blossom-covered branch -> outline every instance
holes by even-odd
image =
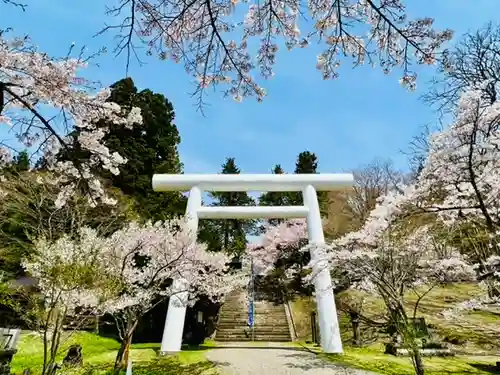
[[[500,208],[498,204],[500,195],[500,101],[491,102],[490,98],[485,98],[482,88],[490,83],[485,82],[479,86],[471,88],[463,94],[459,102],[454,122],[447,128],[435,134],[431,137],[428,156],[418,180],[419,195],[432,199],[432,206],[441,212],[442,218],[452,223],[460,218],[464,219],[484,222],[491,232],[496,231],[500,224]]]
[[[58,174],[60,178],[46,182],[58,184],[62,186],[57,202],[60,207],[76,188],[83,186],[87,191],[90,201],[95,204],[98,199],[106,203],[114,203],[106,196],[100,182],[93,174],[94,168],[104,168],[115,174],[119,173],[118,167],[127,161],[117,153],[111,153],[102,141],[107,129],[95,126],[99,120],[106,120],[118,124],[134,125],[143,122],[139,108],[121,108],[117,104],[107,101],[110,93],[108,89],[93,90],[91,83],[78,76],[78,72],[87,65],[87,61],[81,56],[74,58],[53,59],[33,46],[28,37],[20,38],[16,37],[8,38],[5,32],[0,32],[0,124],[10,126],[17,142],[34,151],[32,155],[40,157],[42,153],[48,168]],[[82,149],[89,151],[92,155],[88,163],[77,160],[61,162],[57,161],[57,154],[63,149],[72,148],[71,140],[65,136],[76,127],[81,131],[78,141]],[[4,163],[9,160],[10,149],[16,149],[12,141],[1,147],[0,158]]]
[[[284,250],[288,251],[299,250],[304,244],[304,240],[307,240],[307,229],[306,222],[301,219],[296,219],[284,222],[276,226],[268,226],[262,236],[260,244],[249,244],[247,251],[247,255],[251,257],[253,261],[254,271],[257,274],[265,274],[274,268],[277,260],[284,255]]]
[[[108,14],[122,20],[117,24],[108,25],[103,31],[116,31],[120,37],[115,53],[126,52],[128,59],[136,53],[137,42],[148,45],[148,55],[157,55],[161,60],[169,59],[183,64],[187,72],[198,80],[197,91],[201,95],[207,87],[223,84],[230,87],[224,92],[240,102],[244,97],[255,96],[260,102],[267,93],[256,81],[255,70],[265,79],[274,76],[274,67],[281,39],[287,49],[304,48],[316,40],[324,42],[324,49],[317,59],[317,68],[325,79],[336,79],[342,60],[340,56],[352,58],[354,66],[368,62],[373,65],[379,64],[386,74],[394,68],[403,68],[401,83],[411,89],[415,88],[416,74],[411,67],[413,61],[419,64],[433,64],[440,47],[453,36],[450,30],[437,31],[433,27],[433,19],[427,18],[407,21],[407,14],[403,0],[345,0],[311,1],[306,4],[298,0],[252,2],[200,0],[187,1],[125,0],[108,10]],[[252,58],[253,40],[258,39],[257,56]]]

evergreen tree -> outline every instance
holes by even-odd
[[[256,288],[258,288],[259,292],[264,293],[278,303],[282,303],[284,298],[289,299],[299,295],[303,295],[310,296],[312,292],[311,286],[305,282],[304,278],[308,272],[304,269],[310,260],[310,254],[299,249],[307,244],[307,240],[303,240],[299,247],[293,246],[285,246],[280,250],[281,255],[274,265],[273,271],[258,281]],[[278,192],[269,192],[262,195],[260,203],[263,205],[303,205],[303,199],[302,192],[290,192],[286,193]],[[318,163],[318,159],[316,155],[308,151],[304,151],[299,154],[297,160],[295,170],[295,174],[313,174],[317,173]],[[326,192],[317,192],[320,209],[321,210],[326,200]],[[298,269],[302,271],[295,273],[292,279],[286,274],[289,269]],[[274,168],[273,173],[283,173],[281,167],[278,165]],[[275,224],[283,220],[276,219],[268,222]]]
[[[298,156],[294,173],[297,174],[316,174],[318,165],[318,159],[316,155],[308,151],[303,151]],[[301,192],[291,192],[290,195],[290,205],[303,205],[303,197]],[[318,193],[318,198],[325,194]]]
[[[5,174],[16,174],[30,170],[30,163],[29,156],[28,152],[25,150],[18,153],[8,165],[4,166],[2,173]]]
[[[27,150],[23,150],[25,151],[22,151],[15,157],[12,165],[16,171],[17,172],[21,172],[28,171],[30,168],[30,164],[29,155]]]
[[[290,205],[290,192],[267,192],[262,194],[259,198],[259,205],[264,206],[285,206]],[[272,174],[283,174],[286,172],[282,169],[281,165],[277,164],[272,170]],[[270,225],[277,225],[283,221],[283,219],[268,219],[267,222]]]
[[[208,248],[213,251],[223,251],[237,258],[244,252],[247,244],[246,235],[254,233],[257,222],[256,220],[246,220],[231,219],[227,220],[205,220],[200,222],[199,239],[207,244]],[[214,192],[209,194],[210,198],[214,200],[211,206],[250,206],[255,205],[254,199],[245,192]],[[221,174],[239,174],[240,170],[236,165],[234,158],[227,158],[225,163],[222,166]]]
[[[146,89],[139,92],[131,78],[127,78],[119,81],[111,86],[111,94],[109,100],[114,102],[125,108],[135,106],[141,108],[143,120],[142,124],[129,129],[121,125],[108,124],[110,129],[104,138],[105,143],[111,152],[117,152],[129,161],[120,168],[120,175],[114,175],[105,170],[99,174],[114,187],[119,188],[124,194],[133,198],[136,203],[136,211],[145,219],[156,221],[183,214],[185,209],[186,199],[178,192],[158,193],[153,191],[151,181],[154,173],[182,173],[182,168],[177,147],[181,140],[178,130],[174,123],[174,112],[172,104],[161,94]],[[62,159],[75,158],[87,158],[90,154],[76,150],[71,155],[65,154]],[[79,132],[74,132],[72,136],[77,137]]]
[[[304,151],[299,154],[297,159],[295,171],[296,174],[313,174],[317,173],[318,163],[318,159],[315,154],[308,151]]]

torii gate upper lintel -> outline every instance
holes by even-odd
[[[152,180],[153,190],[158,191],[190,191],[186,211],[188,223],[194,231],[197,231],[199,219],[241,219],[264,218],[307,218],[309,243],[321,244],[325,242],[316,191],[330,191],[353,186],[354,178],[352,174],[155,174]],[[317,261],[312,271],[316,273],[314,281],[319,321],[321,346],[326,353],[343,353],[330,273],[325,264]],[[202,207],[202,191],[214,192],[259,191],[289,192],[302,191],[304,206],[282,206]],[[180,352],[186,309],[185,303],[178,302],[188,297],[185,293],[179,293],[170,299],[164,329],[160,353]],[[179,291],[185,280],[177,280],[173,283],[179,285]],[[317,255],[311,252],[312,260]]]

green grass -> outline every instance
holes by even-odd
[[[332,362],[349,367],[370,371],[384,375],[414,375],[413,367],[409,357],[399,357],[383,354],[383,346],[380,344],[375,344],[368,347],[358,348],[344,346],[344,354],[329,354],[321,353],[322,350],[309,344],[302,344],[323,358]],[[477,375],[500,374],[494,371],[495,362],[499,360],[499,357],[489,356],[474,357],[456,356],[454,357],[424,357],[424,366],[426,371],[426,375],[445,375],[472,374]]]
[[[314,298],[302,298],[291,302],[291,308],[296,331],[297,337],[300,341],[307,341],[312,339],[310,320],[311,318],[311,311],[315,310],[316,306]]]
[[[199,347],[186,347],[176,355],[158,359],[157,354],[161,344],[133,344],[130,353],[133,363],[133,373],[146,375],[161,374],[192,375],[204,374],[216,374],[214,365],[206,359],[204,351],[215,345],[211,341]],[[119,345],[118,341],[108,338],[104,338],[88,332],[76,332],[68,337],[63,338],[58,363],[62,362],[69,346],[75,344],[81,344],[84,364],[83,368],[73,371],[64,371],[64,373],[104,374],[109,373],[115,358]],[[41,338],[30,334],[23,334],[18,345],[18,351],[14,356],[11,366],[12,373],[21,374],[23,370],[29,368],[35,373],[39,372],[43,363],[43,344]]]
[[[496,361],[500,361],[500,343],[499,336],[490,330],[500,330],[500,315],[498,311],[480,311],[467,313],[455,320],[446,320],[438,314],[446,309],[480,294],[478,286],[474,284],[458,284],[442,288],[437,288],[421,301],[417,316],[426,318],[427,324],[433,324],[432,335],[437,341],[446,339],[456,339],[462,344],[454,347],[472,353],[481,353],[488,356],[459,356],[443,358],[438,357],[424,358],[426,374],[435,375],[468,374],[494,374],[493,368]],[[414,374],[410,359],[406,357],[397,357],[383,354],[383,344],[388,338],[380,334],[374,343],[362,348],[349,347],[352,335],[349,319],[343,314],[339,314],[339,322],[345,351],[344,355],[321,355],[335,362],[358,368],[389,375],[399,375]],[[292,302],[294,318],[300,341],[311,340],[310,314],[315,308],[314,299],[304,299]],[[368,298],[364,313],[370,317],[375,317],[385,310],[382,301],[375,298]],[[409,295],[408,300],[408,309],[412,311],[416,297]],[[305,345],[314,350],[319,350],[310,345]],[[362,327],[362,332],[366,332],[366,327]]]
[[[409,357],[399,357],[383,354],[383,349],[381,345],[376,345],[368,348],[358,348],[346,347],[343,355],[322,354],[322,356],[334,362],[344,364],[348,366],[375,372],[386,375],[414,375],[414,370],[411,361]],[[475,374],[491,374],[495,363],[498,358],[492,357],[471,358],[469,357],[424,357],[424,365],[427,375]]]
[[[500,333],[500,312],[477,311],[463,314],[459,319],[447,320],[438,314],[442,311],[464,301],[468,300],[481,293],[477,284],[455,284],[446,287],[433,289],[420,303],[417,316],[425,318],[427,323],[433,325],[432,332],[436,339],[441,340],[447,339],[447,341],[456,340],[469,351],[480,351],[491,354],[500,352],[500,341],[498,337]],[[292,309],[299,340],[304,341],[311,340],[310,314],[315,308],[314,299],[306,298],[292,302]],[[384,312],[385,308],[382,301],[372,297],[368,297],[364,307],[364,314],[372,318]],[[343,342],[351,342],[352,334],[349,319],[343,314],[339,314],[339,321]],[[412,313],[416,298],[415,295],[408,295],[407,300],[408,311]],[[362,327],[362,331],[366,331],[367,327]],[[381,341],[386,338],[380,337]]]

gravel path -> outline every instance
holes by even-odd
[[[275,347],[258,347],[228,346],[211,350],[207,354],[207,358],[216,365],[221,371],[222,375],[300,375],[304,374],[313,375],[377,375],[377,374],[360,370],[347,368],[327,362],[317,358],[315,354],[297,348]]]

